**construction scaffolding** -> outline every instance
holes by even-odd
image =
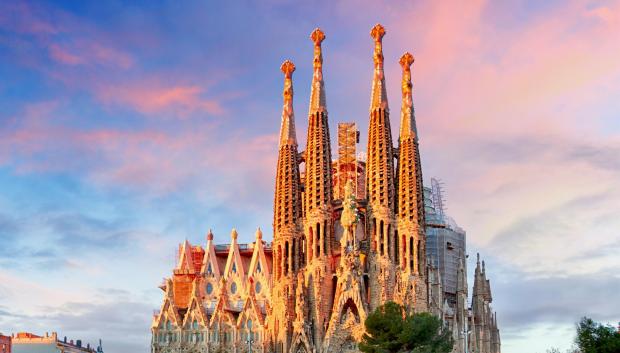
[[[344,186],[348,180],[352,180],[354,185],[354,194],[358,196],[358,168],[356,154],[356,145],[359,141],[359,132],[356,127],[356,123],[338,123],[338,153],[337,170],[334,182],[335,186],[334,191],[334,199],[342,199],[344,195]]]
[[[431,178],[432,196],[435,211],[442,221],[444,220],[444,216],[446,209],[445,203],[445,199],[443,193],[443,187],[444,183],[439,179]]]

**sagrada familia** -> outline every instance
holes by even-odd
[[[260,229],[256,231],[255,242],[240,245],[237,232],[233,228],[230,244],[216,246],[211,230],[207,236],[206,246],[193,246],[187,240],[178,248],[178,261],[171,277],[165,280],[161,287],[165,294],[162,305],[152,322],[152,353],[191,352],[272,352],[283,353],[358,352],[358,344],[365,331],[364,322],[369,313],[388,300],[404,305],[408,312],[433,312],[453,331],[455,352],[500,353],[499,332],[489,304],[492,300],[489,282],[479,261],[475,272],[472,305],[468,307],[467,280],[464,259],[459,267],[457,296],[452,306],[444,298],[438,271],[427,264],[423,183],[417,131],[412,100],[411,66],[415,58],[407,52],[399,60],[402,70],[402,100],[398,146],[394,146],[385,81],[382,40],[386,30],[379,24],[372,28],[371,35],[374,41],[374,70],[371,93],[367,154],[364,174],[339,186],[344,192],[335,194],[334,169],[324,82],[322,43],[326,35],[318,28],[310,34],[314,46],[313,73],[308,118],[307,144],[301,152],[296,138],[292,77],[296,67],[288,59],[280,66],[284,76],[283,101],[275,186],[272,243],[266,242]]]

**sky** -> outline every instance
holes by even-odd
[[[320,26],[328,36],[323,45],[325,86],[332,135],[338,121],[356,121],[361,132],[360,152],[365,150],[370,92],[373,43],[368,31],[378,22],[385,26],[384,51],[393,130],[396,135],[400,105],[400,57],[406,50],[414,54],[413,86],[425,184],[434,176],[444,181],[448,212],[467,233],[470,273],[478,251],[486,261],[505,353],[542,352],[551,347],[568,348],[573,342],[575,323],[584,315],[615,325],[620,319],[620,60],[620,1],[308,1],[212,1],[0,2],[0,332],[52,332],[94,344],[101,336],[106,353],[149,352],[151,314],[160,306],[163,293],[157,287],[172,270],[177,245],[185,239],[204,245],[206,232],[212,228],[217,242],[228,242],[231,229],[236,227],[241,241],[252,241],[257,226],[271,239],[272,208],[283,78],[279,65],[288,58],[297,66],[294,78],[297,137],[304,146],[312,62],[311,30]]]

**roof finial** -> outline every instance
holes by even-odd
[[[211,228],[210,228],[207,235],[207,239],[208,241],[212,241],[214,237],[213,233]]]
[[[417,130],[415,120],[414,109],[412,99],[411,65],[413,64],[414,58],[412,54],[406,51],[401,57],[399,61],[402,68],[402,81],[401,85],[402,91],[401,123],[400,130],[400,138],[402,139],[413,135],[414,138],[417,138]]]
[[[295,66],[290,60],[285,60],[281,66],[281,71],[285,74],[283,94],[283,101],[282,118],[280,136],[280,146],[287,145],[295,145],[297,144],[295,128],[293,104],[293,96],[292,75],[295,70]]]
[[[388,110],[387,94],[385,86],[384,70],[383,69],[384,58],[382,50],[382,39],[386,32],[384,27],[380,24],[376,24],[372,29],[370,33],[374,41],[375,45],[373,58],[374,64],[374,72],[371,97],[371,103],[370,110],[381,109]]]
[[[231,232],[231,236],[232,240],[236,240],[238,236],[237,230],[234,227]]]
[[[375,66],[383,66],[384,57],[382,51],[382,39],[386,32],[384,27],[380,24],[377,24],[372,28],[370,33],[375,42],[374,58],[374,62]]]
[[[317,28],[312,32],[310,37],[314,44],[314,51],[313,66],[314,70],[311,89],[311,93],[309,110],[309,114],[313,114],[317,112],[326,112],[326,102],[324,85],[322,71],[322,67],[323,63],[321,43],[326,37],[324,33],[321,29]]]
[[[256,233],[256,239],[258,240],[262,240],[262,230],[258,226]]]

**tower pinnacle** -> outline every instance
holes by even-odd
[[[271,288],[276,314],[271,317],[270,325],[277,328],[272,332],[274,340],[286,348],[290,338],[290,333],[292,318],[291,302],[289,293],[294,293],[294,276],[300,265],[301,252],[299,244],[303,235],[301,227],[302,212],[301,203],[301,190],[299,164],[294,120],[292,75],[295,70],[295,65],[287,59],[281,66],[281,70],[284,74],[282,121],[279,146],[274,201],[274,216],[273,225],[274,229],[273,246],[273,258],[274,280],[278,283]],[[258,245],[262,242],[262,230],[256,229],[256,241]],[[252,285],[250,290],[256,290]]]
[[[310,37],[314,44],[314,48],[313,69],[314,69],[311,90],[309,109],[309,114],[323,111],[326,112],[326,104],[325,91],[322,70],[323,61],[321,43],[326,37],[324,33],[321,29],[317,28],[312,32]]]
[[[387,243],[392,240],[387,231],[388,224],[393,222],[395,188],[394,175],[393,148],[383,66],[382,39],[386,32],[382,25],[376,24],[370,32],[375,44],[373,59],[374,63],[374,70],[371,94],[369,130],[368,140],[367,167],[366,171],[367,177],[367,190],[368,202],[374,215],[381,218],[386,229],[377,232],[385,235],[386,239],[380,240],[379,244],[383,241],[386,248],[390,248]]]
[[[399,61],[403,71],[402,74],[402,102],[401,115],[400,138],[406,138],[413,134],[413,136],[417,141],[417,130],[412,99],[411,65],[413,64],[414,60],[413,55],[406,51],[401,57]]]
[[[370,111],[380,108],[388,110],[388,105],[387,94],[385,86],[384,70],[383,66],[384,62],[384,58],[382,50],[382,39],[386,32],[384,27],[380,24],[376,24],[372,29],[370,33],[375,45],[373,58],[374,66],[374,73],[372,87]]]
[[[406,273],[424,276],[425,258],[424,211],[423,192],[421,166],[419,150],[412,97],[411,66],[414,61],[413,55],[406,51],[401,57],[399,61],[402,68],[402,79],[401,83],[402,93],[402,101],[400,127],[398,165],[397,171],[398,177],[398,203],[397,208],[399,233],[402,238],[404,245],[400,260],[401,267]]]
[[[284,74],[284,80],[282,118],[279,145],[279,151],[276,175],[276,185],[274,201],[274,237],[290,232],[295,232],[295,228],[301,215],[301,204],[299,170],[297,156],[297,145],[293,106],[293,96],[292,75],[295,70],[295,65],[290,61],[286,59],[281,66],[281,70]]]
[[[283,99],[282,118],[280,136],[280,147],[286,144],[297,145],[294,117],[293,104],[293,96],[292,75],[295,70],[295,65],[290,61],[286,59],[281,66],[281,70],[285,76],[284,80]]]

